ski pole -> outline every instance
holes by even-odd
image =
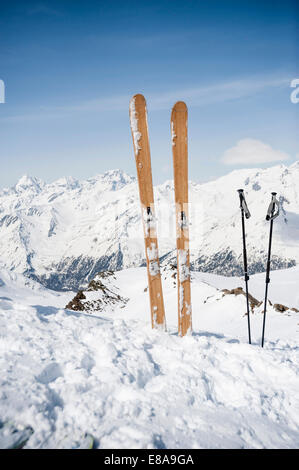
[[[246,291],[247,316],[248,324],[248,330],[249,344],[251,344],[251,339],[250,316],[249,301],[248,286],[248,282],[249,278],[248,274],[247,257],[246,243],[245,232],[245,223],[244,214],[247,220],[251,215],[248,208],[245,198],[243,189],[238,190],[240,200],[240,204],[242,224],[243,251],[244,272]]]
[[[266,219],[268,221],[270,221],[270,229],[269,240],[268,253],[266,273],[266,286],[265,290],[264,311],[263,324],[262,337],[262,341],[261,345],[263,348],[264,344],[265,325],[266,319],[267,298],[268,296],[268,286],[270,282],[270,265],[271,253],[272,241],[273,225],[273,221],[279,214],[279,203],[276,198],[276,192],[272,192],[272,199],[267,212]],[[276,207],[276,212],[274,211]]]

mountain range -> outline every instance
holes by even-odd
[[[124,268],[142,266],[145,262],[141,213],[136,179],[120,170],[113,170],[81,182],[69,176],[48,184],[35,177],[23,176],[14,187],[0,190],[0,262],[2,267],[27,276],[54,290],[72,290],[85,287],[98,272],[108,270],[120,270]],[[246,223],[249,270],[251,274],[264,271],[268,247],[269,223],[265,219],[272,191],[276,191],[280,204],[280,216],[274,223],[271,269],[280,269],[294,266],[299,263],[299,161],[290,166],[280,165],[265,169],[252,169],[236,170],[211,182],[200,184],[190,181],[189,194],[191,266],[193,270],[233,276],[243,275],[243,265],[241,221],[237,189],[243,188],[252,217]],[[176,246],[173,180],[154,187],[161,264],[176,263]]]

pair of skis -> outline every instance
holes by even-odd
[[[147,118],[146,101],[142,94],[137,94],[130,100],[130,120],[136,164],[143,223],[150,303],[152,327],[166,330],[166,323],[159,260],[154,201],[149,140]],[[177,102],[172,109],[171,118],[171,128],[174,174],[174,181],[176,212],[177,258],[178,313],[178,335],[183,336],[190,332],[192,327],[191,306],[190,269],[188,212],[188,173],[187,108],[184,102]]]
[[[265,327],[266,317],[267,304],[268,292],[268,286],[270,282],[271,249],[272,245],[273,223],[274,219],[279,215],[279,203],[276,197],[277,193],[272,191],[272,198],[267,212],[266,219],[268,221],[270,221],[270,229],[268,251],[267,263],[266,272],[266,283],[264,305],[263,327],[262,332],[262,339],[261,346],[264,346]],[[249,219],[251,215],[248,208],[245,198],[243,188],[238,190],[240,200],[240,204],[242,225],[243,252],[244,272],[246,291],[247,314],[248,326],[248,330],[249,344],[251,344],[250,312],[249,303],[248,283],[249,279],[248,271],[247,258],[246,242],[245,227],[245,218]]]

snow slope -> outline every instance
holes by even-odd
[[[118,170],[114,170],[84,181],[66,177],[47,185],[39,179],[25,176],[12,188],[0,191],[0,259],[8,269],[23,273],[53,289],[76,289],[82,287],[100,271],[109,269],[113,270],[139,266],[144,263],[144,245],[136,179]],[[298,240],[299,236],[299,162],[288,167],[281,165],[266,169],[237,170],[215,181],[203,184],[190,183],[190,211],[191,260],[194,269],[228,275],[240,275],[242,271],[242,250],[239,202],[236,189],[244,187],[252,218],[246,221],[249,265],[252,273],[265,271],[269,225],[264,219],[271,197],[271,191],[276,190],[281,204],[281,216],[275,221],[273,247],[272,267],[278,269],[294,266],[299,260]],[[172,261],[175,256],[175,234],[173,181],[168,181],[155,188],[155,195],[158,223],[160,257]]]
[[[117,282],[121,294],[130,299],[125,308],[90,314],[67,311],[62,308],[75,293],[52,293],[43,288],[36,289],[36,284],[25,286],[21,276],[12,278],[2,270],[0,292],[0,329],[1,333],[0,376],[0,420],[17,422],[20,427],[30,425],[35,431],[27,443],[26,448],[45,448],[76,447],[85,432],[90,432],[96,437],[96,447],[104,448],[298,448],[299,438],[298,313],[292,312],[279,313],[270,308],[267,323],[265,349],[259,347],[262,317],[260,310],[252,316],[254,345],[248,346],[244,296],[223,296],[219,289],[241,286],[242,280],[195,272],[192,287],[194,335],[180,339],[177,335],[177,293],[170,276],[163,280],[168,332],[164,333],[151,330],[150,324],[146,276],[145,268],[133,268],[116,273]],[[283,293],[293,292],[287,281],[299,277],[299,269],[276,272],[284,283]],[[261,290],[264,279],[252,276],[256,291]],[[294,295],[287,303],[290,307],[299,307],[290,303],[296,299]],[[272,288],[270,298],[277,293]]]

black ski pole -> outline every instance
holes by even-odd
[[[270,221],[270,230],[269,239],[268,254],[266,272],[266,286],[265,290],[264,311],[263,323],[262,336],[262,341],[261,345],[263,348],[264,344],[265,327],[266,317],[267,302],[268,292],[268,286],[270,282],[270,269],[271,253],[272,241],[273,225],[273,221],[279,214],[279,203],[276,198],[276,192],[272,192],[272,199],[267,212],[266,219],[268,221]],[[276,207],[276,212],[274,211]]]
[[[238,190],[240,200],[240,204],[242,224],[243,249],[244,274],[245,279],[246,293],[247,314],[248,326],[248,330],[249,344],[251,344],[251,338],[250,317],[249,298],[248,287],[248,282],[249,278],[248,274],[247,257],[246,243],[245,232],[245,225],[244,214],[247,220],[251,215],[248,209],[248,207],[244,196],[244,192],[243,188]]]

